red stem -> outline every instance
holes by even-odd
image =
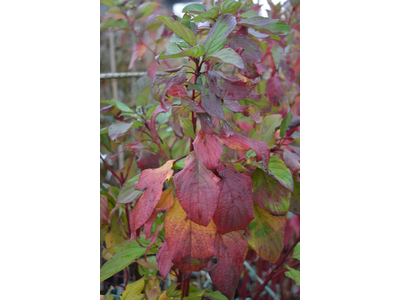
[[[107,284],[119,287],[125,289],[125,287],[121,285],[108,282],[104,281],[105,284]]]
[[[125,270],[126,275],[125,280],[125,289],[127,287],[129,280],[129,274],[128,267],[126,267]]]
[[[199,75],[200,74],[201,66],[203,63],[203,61],[200,65],[199,62],[197,59],[193,59],[193,60],[196,64],[196,68],[194,76],[195,76],[195,78],[194,82],[196,83]],[[195,116],[195,112],[192,112],[192,124],[194,132],[195,136],[196,134],[196,127],[197,119]],[[193,143],[194,140],[191,137],[190,144],[190,152],[192,152],[194,150]],[[194,102],[195,96],[195,92],[193,89],[192,94],[192,99]]]
[[[100,157],[102,160],[107,169],[116,177],[119,182],[120,182],[121,186],[123,185],[123,182],[119,176],[113,171],[102,157],[100,154]]]

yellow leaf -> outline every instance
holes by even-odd
[[[142,296],[140,295],[139,295],[143,289],[145,284],[145,277],[142,277],[142,278],[130,284],[128,284],[124,292],[122,293],[121,300],[131,300],[142,299],[140,298],[135,298],[135,296]],[[145,295],[143,293],[143,299]]]
[[[148,297],[151,291],[154,287],[160,287],[160,284],[158,279],[157,276],[150,276],[148,281],[146,285],[145,292]]]
[[[160,295],[159,300],[172,300],[172,298],[171,298],[166,295],[166,291],[165,291]]]

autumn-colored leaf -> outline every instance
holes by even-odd
[[[271,102],[274,106],[279,106],[280,100],[281,100],[283,95],[282,88],[282,80],[279,76],[276,76],[269,78],[266,83],[266,95],[267,97]]]
[[[259,123],[260,121],[260,113],[259,111],[255,109],[254,105],[242,106],[238,103],[232,101],[228,101],[224,103],[224,106],[228,108],[232,111],[237,113],[241,113],[245,116],[250,116],[250,117],[254,122]]]
[[[263,161],[264,165],[267,166],[270,158],[270,150],[264,142],[256,141],[246,137],[238,133],[234,132],[231,136],[227,137],[226,131],[222,126],[219,131],[217,136],[221,141],[225,145],[229,148],[236,150],[242,150],[246,151],[252,149],[256,152],[256,158]]]
[[[224,235],[220,234],[217,234],[215,239],[214,254],[218,259],[218,263],[211,269],[210,274],[213,284],[218,291],[225,295],[228,299],[233,300],[234,295],[243,269],[243,264],[248,244],[243,238],[239,232],[235,231],[236,232],[231,232]]]
[[[244,36],[237,36],[230,39],[228,43],[228,47],[233,48],[231,49],[236,50],[240,47],[244,50],[241,55],[244,67],[238,69],[239,73],[248,78],[254,79],[262,75],[257,72],[256,62],[257,63],[261,61],[261,52],[256,42],[249,38]],[[245,26],[241,28],[246,28]]]
[[[159,268],[160,274],[162,277],[166,278],[172,266],[172,259],[171,252],[169,249],[167,242],[165,242],[160,245],[160,250],[156,255],[157,264]]]
[[[290,204],[290,200],[293,189],[293,180],[290,172],[282,160],[276,157],[272,156],[268,167],[272,173],[269,173],[261,169],[257,168],[252,177],[253,181],[253,198],[255,203],[262,208],[274,214],[284,215],[288,211]]]
[[[146,48],[145,44],[141,43],[142,42],[138,42],[136,43],[135,43],[131,59],[129,64],[128,69],[131,69],[134,65],[134,63],[138,57],[141,57],[145,55],[146,51],[147,48]]]
[[[222,120],[226,120],[225,118],[221,100],[216,94],[212,92],[207,81],[203,84],[201,94],[202,107],[203,106],[205,111],[211,116]]]
[[[140,176],[139,182],[136,187],[137,190],[145,191],[144,192],[143,196],[139,199],[134,208],[131,212],[131,221],[132,231],[136,230],[142,226],[149,218],[152,214],[154,209],[157,205],[159,201],[160,197],[162,193],[162,189],[164,181],[168,180],[173,174],[172,166],[175,160],[168,160],[164,165],[159,168],[155,169],[147,169],[142,172]]]
[[[213,217],[213,220],[217,227],[219,233],[224,234],[232,231],[243,230],[247,227],[250,222],[254,217],[254,214],[252,205],[253,201],[252,192],[252,182],[251,178],[238,172],[233,164],[225,163],[226,172],[225,173],[225,177],[221,179],[218,185],[220,188],[219,198],[217,208]]]
[[[203,130],[200,130],[197,134],[193,144],[195,152],[198,158],[204,165],[208,169],[215,169],[220,161],[223,151],[223,146],[219,139],[214,136],[216,135],[208,134]]]
[[[193,154],[185,164],[184,169],[174,176],[174,181],[178,199],[184,210],[187,214],[188,218],[194,222],[203,226],[207,226],[210,222],[215,211],[217,205],[219,193],[219,188],[217,185],[219,178],[206,168],[202,162],[198,160],[197,156]]]
[[[140,153],[137,162],[136,160],[138,168],[142,170],[150,168],[157,168],[160,166],[159,159],[159,155],[154,154],[144,150],[142,151],[140,151]]]
[[[226,78],[221,72],[217,71],[208,71],[207,77],[210,90],[219,97],[225,100],[241,100],[249,96],[253,88],[259,81],[249,81],[245,82],[240,78],[236,76],[230,78]]]
[[[167,212],[165,220],[165,236],[173,263],[184,270],[198,271],[207,266],[208,261],[213,257],[214,241],[216,233],[216,227],[213,221],[211,220],[207,227],[199,225],[191,221],[180,204],[176,199],[172,208]]]
[[[160,199],[155,209],[158,211],[167,210],[169,210],[172,206],[174,201],[174,197],[173,192],[171,188],[164,190],[161,195]]]
[[[268,261],[275,263],[278,259],[283,249],[284,243],[284,237],[286,221],[285,217],[281,216],[274,216],[270,214],[256,205],[254,205],[254,210],[255,218],[248,226],[251,237],[247,242],[252,246],[259,256]]]
[[[153,95],[155,99],[159,101],[161,105],[164,109],[164,101],[166,93],[170,88],[173,85],[179,85],[183,84],[186,80],[186,73],[185,69],[182,69],[176,73],[165,78],[160,78],[156,79],[152,86]]]

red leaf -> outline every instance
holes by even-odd
[[[165,219],[165,233],[166,241],[170,250],[170,255],[174,264],[183,269],[194,271],[198,271],[207,266],[208,261],[213,257],[213,253],[216,230],[215,224],[211,221],[207,227],[202,226],[195,223],[188,219],[187,215],[177,200],[175,200],[172,208],[167,213]]]
[[[243,36],[238,36],[229,40],[228,45],[231,48],[235,51],[240,48],[243,48],[244,51],[241,55],[242,60],[245,67],[244,69],[238,69],[239,73],[248,78],[252,78],[253,79],[258,77],[263,74],[257,71],[257,67],[256,63],[261,62],[261,52],[256,42],[247,37]],[[246,36],[247,34],[247,30],[246,26],[241,28],[246,28]]]
[[[212,92],[207,82],[203,85],[201,96],[202,104],[202,105],[207,113],[213,117],[224,120],[226,120],[225,118],[221,100],[217,95]]]
[[[174,84],[176,85],[172,85],[167,92],[167,94],[175,97],[186,96],[187,96],[187,92],[183,86]]]
[[[240,78],[236,76],[229,78],[224,77],[222,73],[213,71],[209,71],[207,76],[210,90],[219,97],[225,100],[241,100],[247,97],[251,92],[253,88],[259,81],[253,82],[249,81],[245,82]]]
[[[229,101],[228,103],[228,101],[224,103],[224,106],[228,108],[232,111],[234,112],[241,113],[245,116],[250,116],[250,117],[254,122],[259,123],[260,121],[260,112],[255,109],[254,105],[242,106],[238,103]]]
[[[157,211],[154,211],[150,217],[146,222],[144,226],[145,228],[145,234],[146,240],[150,238],[151,236],[151,229],[157,217]]]
[[[228,299],[232,300],[234,296],[243,269],[243,265],[248,244],[243,238],[240,233],[236,231],[224,235],[218,234],[215,239],[214,254],[218,258],[218,263],[211,269],[210,274],[213,284],[218,291],[225,295]]]
[[[182,69],[174,75],[170,75],[166,78],[158,78],[153,84],[153,95],[155,99],[159,101],[161,106],[165,109],[164,105],[165,95],[172,85],[179,85],[183,84],[186,80],[186,73],[184,69]]]
[[[163,242],[159,247],[160,251],[156,254],[156,258],[157,264],[159,268],[160,275],[166,278],[172,266],[172,259],[170,250],[169,250],[167,242]]]
[[[160,166],[159,160],[159,156],[143,150],[143,151],[140,152],[139,157],[137,161],[137,166],[142,170],[152,168],[156,168]]]
[[[222,178],[218,184],[220,191],[217,208],[213,217],[213,220],[217,227],[219,233],[224,234],[233,231],[245,229],[254,217],[252,190],[252,181],[249,177],[238,172],[232,164],[225,164],[226,168],[226,173],[224,178]]]
[[[128,69],[130,69],[133,67],[134,63],[138,57],[143,57],[146,52],[146,48],[144,44],[139,42],[140,43],[135,43],[131,59],[129,65]]]
[[[279,106],[279,102],[281,99],[283,95],[282,90],[282,79],[279,77],[276,76],[269,78],[266,83],[266,95],[267,97],[271,102],[274,106]]]
[[[193,111],[197,113],[204,113],[206,112],[202,106],[197,102],[191,99],[187,96],[183,96],[185,97],[180,97],[181,102],[184,106],[192,111]]]
[[[136,189],[144,192],[141,198],[137,202],[131,214],[133,219],[131,223],[132,225],[132,231],[136,230],[142,226],[149,218],[152,214],[154,209],[157,205],[159,201],[160,197],[162,193],[162,189],[164,181],[169,179],[173,174],[172,166],[175,160],[168,160],[164,165],[159,168],[155,169],[147,169],[142,172],[139,179]]]
[[[207,169],[215,169],[220,161],[223,150],[222,142],[213,135],[205,133],[202,129],[197,133],[195,141],[194,140],[193,144],[195,152],[199,160],[204,164]]]
[[[256,156],[257,160],[262,160],[265,167],[268,166],[270,155],[270,150],[264,142],[260,141],[256,141],[246,137],[238,133],[234,132],[231,136],[227,137],[225,132],[226,130],[222,127],[218,132],[217,136],[221,141],[225,145],[229,148],[235,150],[242,150],[246,151],[252,149],[256,152]]]
[[[286,85],[290,88],[296,78],[296,75],[294,70],[286,61],[282,60],[280,66],[282,70],[282,72],[285,76],[286,80],[288,84]]]
[[[185,163],[185,168],[174,176],[174,180],[178,199],[189,219],[198,224],[206,227],[210,222],[214,214],[218,202],[219,188],[217,185],[219,178],[206,168],[203,163],[199,161],[194,153]]]

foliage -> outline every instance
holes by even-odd
[[[110,0],[101,2],[109,7],[110,19],[101,24],[101,30],[132,32],[136,39],[128,69],[134,68],[137,59],[149,53],[153,55],[147,69],[148,76],[139,79],[134,86],[134,106],[116,100],[103,100],[102,115],[109,121],[101,130],[102,166],[114,176],[107,184],[104,176],[101,185],[101,230],[102,256],[106,261],[101,269],[101,282],[134,263],[141,277],[130,283],[126,279],[122,299],[233,299],[237,295],[244,297],[249,291],[258,297],[269,280],[284,272],[299,285],[299,272],[290,261],[300,258],[298,225],[300,176],[299,75],[299,2],[287,1],[282,5],[269,2],[268,18],[260,15],[260,6],[250,1],[225,0],[214,7],[197,3],[186,5],[183,17],[157,16],[158,2],[146,2],[137,6],[132,1],[119,2]],[[264,284],[252,291],[237,289],[240,279],[244,282],[249,278],[243,267],[244,261],[256,257],[274,268],[266,275]],[[191,286],[191,272],[201,272],[210,276],[215,290]],[[137,28],[148,33],[149,39],[143,39]],[[161,68],[165,76],[155,77],[157,68]],[[119,156],[125,164],[115,163]],[[176,279],[176,283],[166,284],[172,279]],[[261,276],[262,264],[257,266]]]

